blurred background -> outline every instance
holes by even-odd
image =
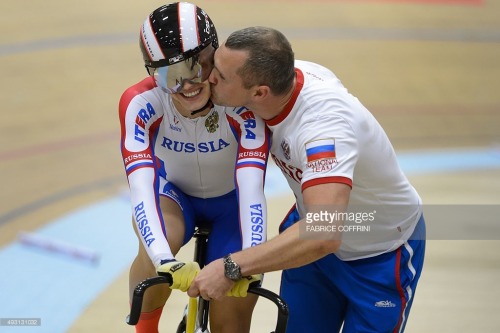
[[[2,107],[0,118],[0,318],[39,318],[42,325],[35,327],[0,327],[0,332],[134,332],[124,321],[128,310],[127,270],[138,247],[131,226],[126,180],[119,150],[118,102],[122,91],[146,76],[138,46],[139,26],[151,11],[165,3],[161,1],[74,1],[49,0],[41,2],[0,2],[0,88]],[[233,30],[252,25],[272,26],[282,31],[292,42],[297,58],[321,63],[332,70],[350,91],[370,109],[386,130],[400,158],[401,165],[427,205],[500,207],[500,2],[483,0],[364,0],[314,0],[194,1],[213,18],[222,41]],[[406,332],[499,332],[500,218],[495,217],[484,239],[432,239],[428,241],[426,262]],[[280,173],[270,164],[266,189],[269,201],[269,235],[275,235],[279,223],[293,201]],[[186,302],[185,294],[177,293],[165,308],[161,327],[165,333],[175,326]],[[256,309],[253,332],[270,331],[273,323],[272,306],[263,303]],[[279,287],[279,273],[267,274],[264,286],[276,292]],[[179,256],[190,259],[193,254],[190,242]],[[485,217],[479,214],[470,224],[471,228]]]

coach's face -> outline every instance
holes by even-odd
[[[245,51],[233,50],[226,48],[224,42],[216,51],[214,57],[214,67],[210,75],[209,80],[211,85],[212,99],[214,103],[219,105],[236,107],[239,106],[249,106],[251,91],[244,88],[242,79],[238,74],[238,70],[245,62],[247,58],[247,54]]]

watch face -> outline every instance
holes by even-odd
[[[237,273],[234,268],[235,267],[229,267],[228,270],[228,277],[231,279],[235,279],[237,277]]]
[[[241,273],[239,265],[237,265],[229,256],[224,257],[225,276],[233,280],[237,280],[241,278]]]

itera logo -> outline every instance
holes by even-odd
[[[396,305],[390,301],[388,300],[384,300],[386,301],[379,301],[375,303],[375,307],[379,307],[390,308],[396,307]]]

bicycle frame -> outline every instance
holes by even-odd
[[[147,279],[139,283],[134,290],[132,300],[130,313],[126,319],[126,323],[130,325],[136,325],[139,319],[141,313],[143,297],[147,289],[155,285],[166,283],[167,284],[172,284],[172,280],[170,276],[155,276]],[[186,325],[186,333],[194,333],[196,321],[198,321],[199,328],[204,332],[208,326],[208,318],[209,302],[200,297],[197,298],[190,298],[188,306],[188,311]],[[248,292],[261,296],[273,302],[278,307],[278,313],[276,327],[271,333],[285,333],[288,319],[288,307],[285,301],[277,294],[265,288],[254,286],[248,288]],[[205,229],[200,229],[195,232],[196,242],[194,259],[200,264],[200,268],[203,268],[209,231]]]

